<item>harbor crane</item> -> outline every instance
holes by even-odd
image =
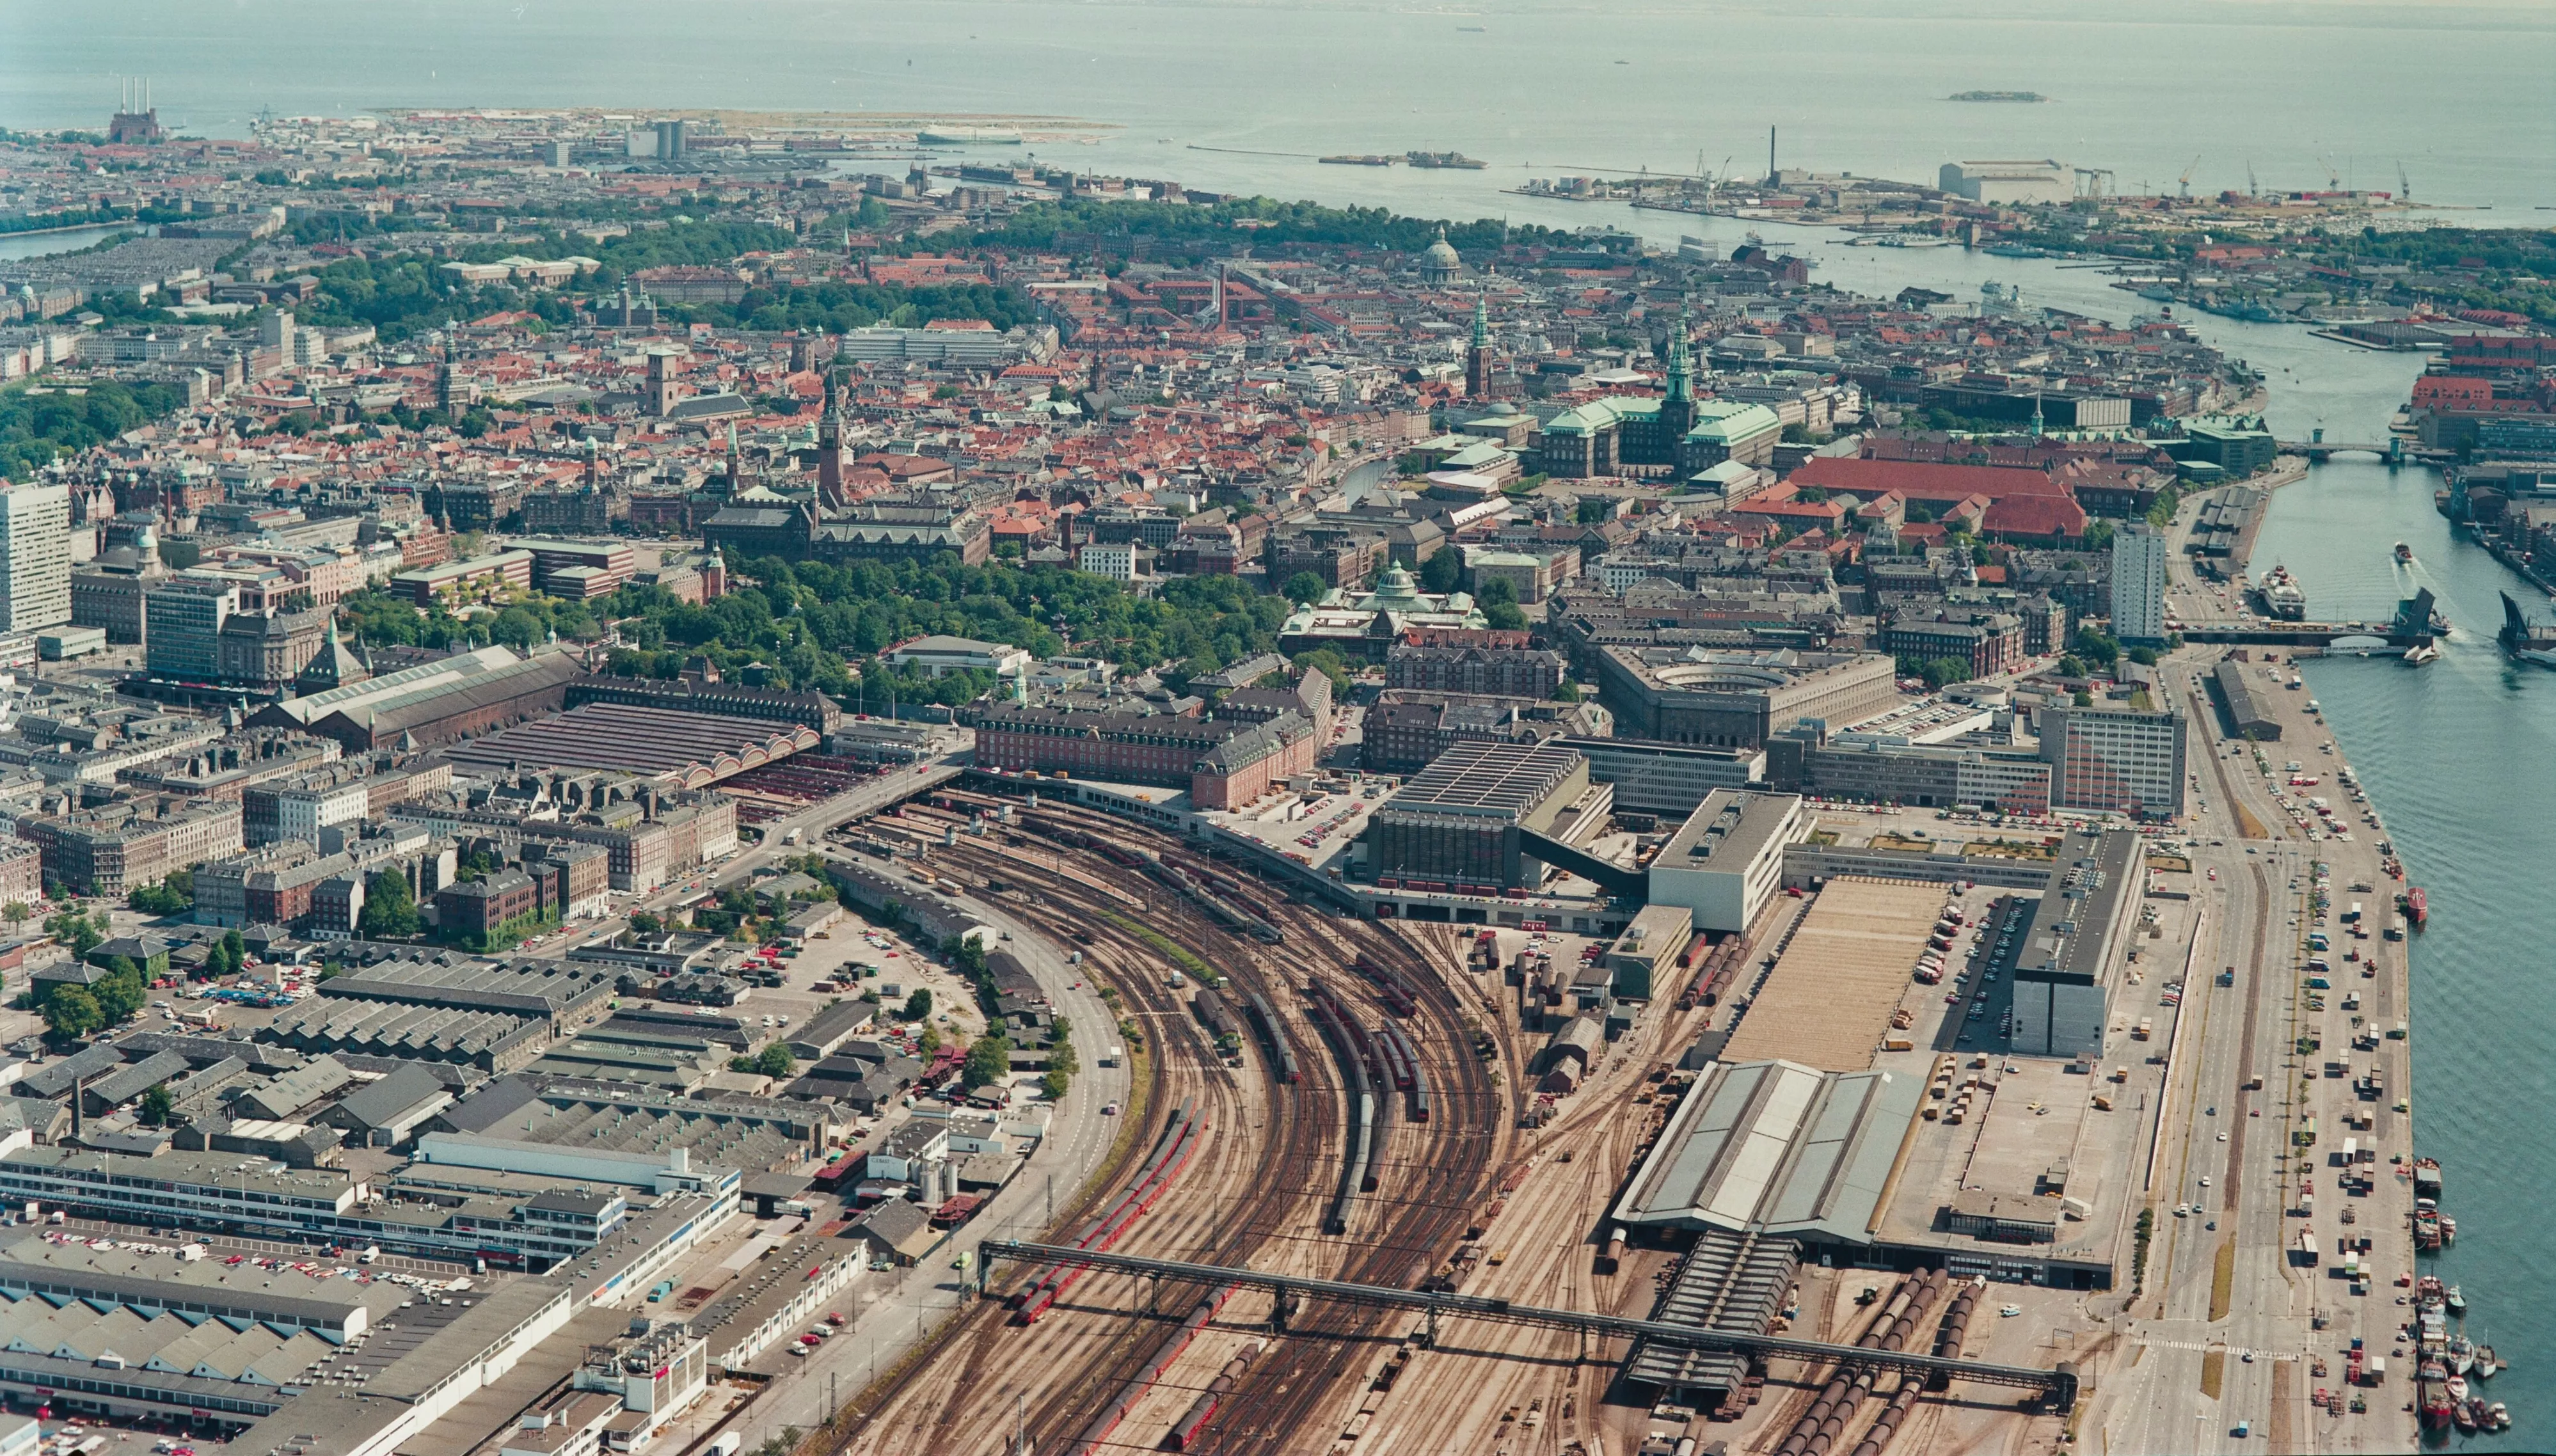
[[[2409,202],[2411,198],[2410,182],[2400,160],[2396,165],[2397,176],[2399,182],[2398,201],[2403,202]]]
[[[2342,189],[2343,180],[2332,161],[2330,156],[2321,156],[2321,160],[2326,168],[2329,178],[2329,190],[2338,191]]]
[[[2247,185],[2247,192],[2249,196],[2260,196],[2259,190],[2254,170],[2248,158],[2245,167]]]
[[[2178,179],[2179,196],[2187,201],[2191,196],[2191,179],[2201,160],[2201,156],[2197,154],[2190,165],[2186,168]]]

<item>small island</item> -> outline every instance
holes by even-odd
[[[1970,90],[1953,94],[1949,99],[1958,102],[2020,102],[2029,103],[2046,102],[2052,99],[2036,92],[2005,90]]]

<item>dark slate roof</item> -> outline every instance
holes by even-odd
[[[420,1067],[406,1066],[346,1097],[338,1106],[343,1115],[365,1129],[390,1125],[425,1101],[448,1095],[442,1079]]]

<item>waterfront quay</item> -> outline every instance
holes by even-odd
[[[2387,1451],[2416,1444],[2416,1349],[2407,1337],[2417,1301],[2407,962],[2401,880],[2384,830],[2284,651],[2247,649],[2237,664],[2277,739],[2234,739],[2210,678],[2230,648],[2186,647],[2161,664],[2162,684],[2193,724],[2193,858],[2203,930],[2170,1034],[2171,1064],[2150,1174],[2151,1235],[2142,1275],[2115,1326],[2088,1418],[2106,1449],[2211,1451],[2267,1436],[2272,1450]],[[2193,578],[2178,561],[2169,595],[2184,622],[2233,619],[2239,610],[2236,588]],[[2355,1341],[2365,1354],[2364,1385],[2347,1384]]]

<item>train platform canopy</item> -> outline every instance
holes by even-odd
[[[485,776],[525,769],[593,769],[649,776],[668,789],[700,789],[820,745],[819,735],[802,725],[598,701],[494,732],[443,751],[458,771]]]
[[[1916,1121],[1925,1085],[1916,1078],[1884,1071],[1825,1072],[1787,1061],[1714,1062],[1694,1083],[1618,1203],[1614,1218],[1619,1224],[1747,1232],[1856,1245],[1869,1244],[1901,1149]]]

